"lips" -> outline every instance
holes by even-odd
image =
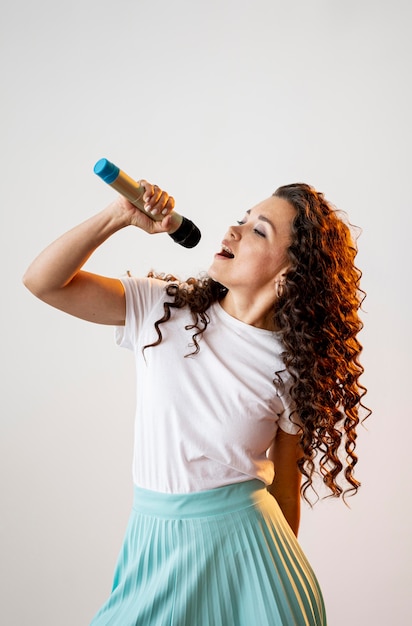
[[[231,259],[234,258],[234,255],[231,249],[224,243],[222,243],[222,248],[218,256],[223,256],[223,257]]]

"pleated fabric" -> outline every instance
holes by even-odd
[[[108,600],[92,621],[91,626],[327,626],[322,594],[313,571],[275,500],[260,481],[253,480],[208,491],[186,494],[164,494],[135,487],[133,508],[115,572],[112,592]]]

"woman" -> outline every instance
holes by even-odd
[[[300,494],[307,498],[316,468],[332,496],[358,491],[359,482],[354,478],[356,429],[365,391],[358,381],[363,369],[358,360],[361,348],[356,335],[362,326],[358,316],[362,293],[359,288],[360,271],[353,265],[356,251],[348,228],[319,192],[304,184],[286,185],[246,213],[242,220],[229,228],[205,278],[180,282],[170,277],[111,279],[86,272],[81,268],[94,250],[119,229],[132,224],[149,233],[174,232],[178,226],[173,197],[143,180],[147,212],[164,215],[162,222],[151,220],[120,196],[99,214],[71,230],[43,251],[27,270],[24,280],[27,287],[45,302],[75,316],[98,323],[116,325],[117,343],[136,352],[137,394],[134,464],[134,505],[109,598],[93,620],[92,625],[197,626],[322,626],[327,623],[320,587],[297,541]],[[345,451],[343,462],[338,455],[342,444]],[[343,475],[346,491],[338,480]]]

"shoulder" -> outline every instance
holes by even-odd
[[[120,278],[126,294],[126,298],[140,299],[156,301],[165,296],[168,282],[160,279],[149,277],[138,277],[127,275]]]

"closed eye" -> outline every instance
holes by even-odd
[[[266,238],[266,233],[254,227],[253,232],[256,234],[261,237]],[[237,223],[240,226],[245,224],[246,222],[246,220],[238,220]]]

